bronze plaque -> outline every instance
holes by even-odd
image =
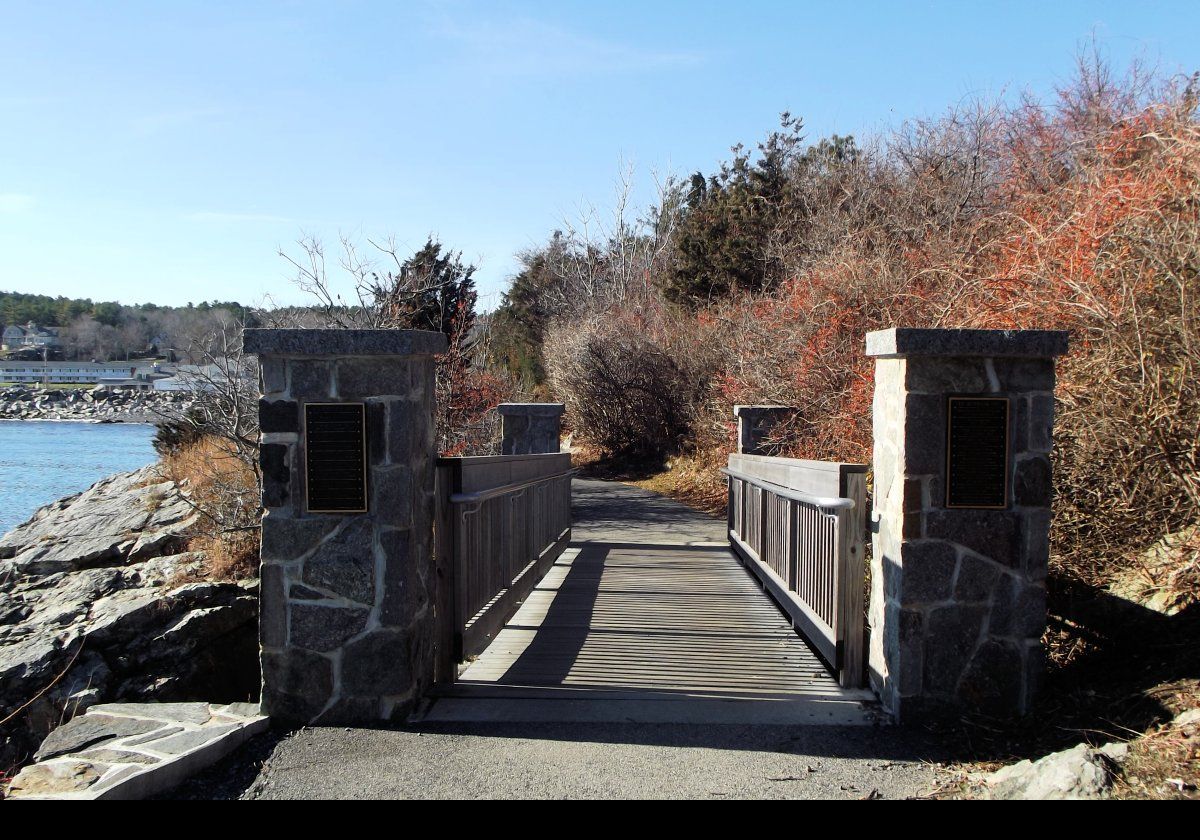
[[[304,406],[305,461],[306,481],[306,508],[310,513],[363,513],[367,511],[367,481],[365,407],[364,403],[311,403]]]
[[[1009,400],[1004,397],[948,397],[947,415],[946,508],[1005,508],[1008,504],[1009,450]]]

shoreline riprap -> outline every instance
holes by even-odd
[[[153,423],[185,406],[191,399],[191,394],[181,391],[138,391],[103,387],[71,389],[53,389],[23,386],[0,387],[0,420],[53,420],[102,423]]]

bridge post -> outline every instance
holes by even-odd
[[[866,335],[867,354],[876,359],[874,410],[874,509],[877,526],[873,538],[870,665],[871,683],[890,712],[902,721],[934,719],[966,708],[996,716],[1023,714],[1029,709],[1043,669],[1042,635],[1046,619],[1046,578],[1049,549],[1054,358],[1067,351],[1066,332],[920,329],[890,329]]]
[[[792,407],[773,405],[734,405],[733,412],[738,421],[738,454],[763,455],[776,455],[778,448],[766,443],[766,439],[777,424],[787,419],[794,411]]]
[[[565,404],[545,403],[500,403],[495,410],[502,416],[502,455],[515,455],[555,453],[560,452],[560,433],[561,417],[565,410]]]
[[[403,719],[432,682],[435,628],[432,604],[436,583],[432,547],[434,456],[434,355],[445,351],[446,339],[441,333],[393,330],[262,330],[245,331],[245,351],[258,355],[260,367],[260,459],[263,477],[260,613],[263,712],[275,718],[306,723],[365,723]]]

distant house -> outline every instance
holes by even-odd
[[[59,328],[41,327],[30,321],[25,327],[14,325],[6,327],[0,339],[0,350],[13,351],[28,349],[55,348],[60,347]]]

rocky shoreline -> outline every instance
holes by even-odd
[[[98,703],[154,700],[256,701],[259,682],[257,658],[257,581],[207,580],[203,556],[187,551],[187,541],[197,524],[197,514],[173,483],[164,479],[157,464],[136,471],[107,477],[82,493],[42,507],[30,520],[0,538],[0,739],[0,777],[24,763],[51,729]]]
[[[0,389],[0,420],[53,420],[100,423],[154,423],[186,407],[192,396],[185,391],[139,391],[124,389],[111,389],[104,386],[74,389],[55,389],[21,386],[11,386]]]

